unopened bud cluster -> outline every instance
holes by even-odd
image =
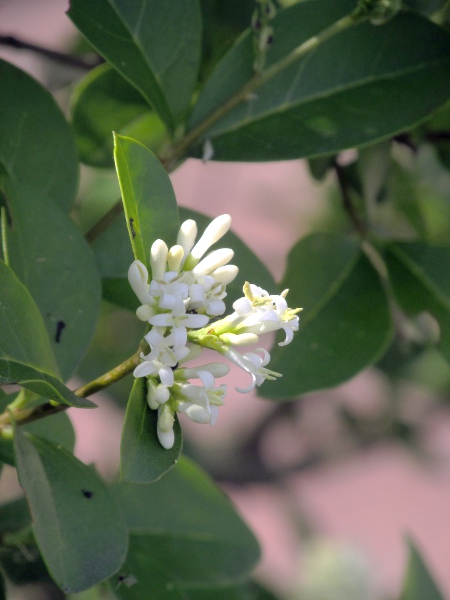
[[[194,422],[214,424],[220,407],[224,402],[226,385],[216,385],[215,379],[229,374],[229,367],[221,361],[190,368],[185,363],[201,355],[204,347],[211,348],[227,358],[251,375],[252,383],[246,388],[237,390],[246,393],[267,379],[273,379],[282,375],[265,368],[270,359],[269,353],[260,348],[252,352],[240,353],[234,347],[257,343],[261,333],[283,329],[286,335],[281,345],[289,343],[298,327],[298,310],[289,309],[286,302],[287,290],[280,295],[270,295],[259,287],[246,283],[244,287],[244,296],[233,304],[234,312],[225,318],[218,319],[225,311],[226,286],[236,277],[238,270],[236,266],[228,264],[234,254],[231,249],[218,249],[205,256],[209,248],[227,232],[232,222],[228,214],[214,219],[196,243],[197,227],[194,220],[185,221],[180,228],[176,244],[169,249],[163,240],[155,240],[150,251],[151,279],[144,263],[135,260],[129,270],[129,282],[141,304],[136,313],[139,319],[148,322],[151,328],[145,337],[150,349],[148,354],[141,354],[141,361],[134,371],[134,377],[147,377],[147,400],[150,408],[158,411],[157,437],[164,448],[171,448],[174,442],[173,426],[175,413],[182,412]],[[199,384],[192,383],[191,379],[199,380]]]

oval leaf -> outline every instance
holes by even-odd
[[[96,406],[91,401],[77,397],[57,379],[57,370],[49,340],[41,315],[32,298],[26,289],[20,282],[10,268],[0,261],[0,280],[2,284],[0,288],[0,330],[2,334],[0,340],[0,385],[13,384],[18,384],[45,397],[62,402],[69,405],[81,407],[92,407]]]
[[[73,451],[75,443],[75,432],[69,417],[65,412],[59,412],[48,417],[20,426],[24,430],[49,440],[57,445],[61,445],[71,451]],[[8,440],[0,439],[0,460],[15,467],[13,447],[12,441]]]
[[[171,128],[188,106],[196,83],[200,57],[201,33],[201,18],[198,0],[173,0],[169,3],[162,3],[155,0],[137,0],[133,2],[126,0],[72,0],[68,15],[90,42],[114,67],[126,79],[140,91],[149,104],[153,106],[165,123]]]
[[[75,89],[72,109],[73,123],[80,160],[86,164],[98,167],[114,167],[113,154],[113,131],[126,135],[136,139],[154,151],[158,150],[160,146],[167,138],[166,129],[157,114],[150,109],[148,104],[139,92],[114,70],[109,65],[102,65],[89,73]]]
[[[69,217],[44,194],[39,193],[26,185],[7,179],[3,183],[9,210],[7,239],[11,266],[19,278],[27,287],[41,312],[62,377],[65,381],[72,375],[82,358],[93,337],[100,309],[101,293],[100,279],[92,251],[78,229]]]
[[[149,255],[151,244],[158,238],[162,239],[170,246],[175,242],[179,227],[179,221],[176,201],[172,185],[168,175],[157,157],[141,144],[130,138],[115,135],[115,148],[114,155],[131,244],[136,259],[149,266]]]
[[[119,568],[123,561],[127,548],[127,534],[121,515],[108,491],[93,469],[83,464],[65,449],[43,439],[24,433],[16,426],[14,446],[19,481],[25,492],[33,519],[33,531],[37,542],[51,575],[65,593],[84,590],[107,578]]]
[[[157,437],[157,411],[149,409],[146,399],[146,379],[137,377],[134,382],[127,406],[124,424],[122,433],[121,448],[120,477],[121,481],[140,483],[150,483],[155,481],[176,464],[182,449],[182,433],[177,417],[174,424],[175,440],[174,446],[168,450],[162,447]]]
[[[185,458],[181,458],[177,465],[156,483],[146,486],[120,483],[114,486],[114,492],[123,511],[130,531],[135,534],[142,551],[154,556],[171,572],[175,583],[200,583],[233,581],[248,573],[255,565],[259,557],[259,549],[256,539],[238,515],[232,505],[223,493],[201,469]]]
[[[380,28],[366,23],[354,26],[327,40],[305,56],[281,71],[255,90],[252,97],[239,105],[214,124],[204,133],[191,154],[200,158],[204,140],[209,138],[213,144],[215,160],[259,161],[289,159],[335,153],[346,148],[368,144],[410,128],[446,101],[449,95],[450,75],[450,35],[443,29],[416,13],[402,13]],[[300,44],[315,35],[354,8],[354,1],[308,0],[285,9],[273,20],[274,42],[267,54],[268,66],[273,65]],[[253,55],[252,32],[242,36],[217,67],[205,86],[190,120],[190,128],[198,124],[242,87],[252,76]]]
[[[262,396],[287,400],[303,393],[334,386],[348,379],[379,358],[387,347],[392,335],[392,327],[388,302],[378,275],[355,241],[340,235],[328,234],[312,234],[302,239],[292,250],[289,256],[287,270],[283,278],[282,287],[291,289],[287,298],[290,307],[302,306],[304,310],[300,317],[300,329],[289,346],[275,346],[269,368],[281,373],[283,378],[265,383],[262,389]]]
[[[0,108],[0,162],[6,172],[11,179],[22,182],[30,186],[36,194],[44,193],[67,212],[71,208],[77,188],[78,164],[73,134],[62,113],[50,93],[31,77],[16,67],[0,59],[0,79],[2,83],[2,100]]]

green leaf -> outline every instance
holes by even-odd
[[[13,384],[18,384],[45,397],[59,401],[72,406],[85,407],[92,407],[96,406],[91,401],[77,397],[57,379],[57,369],[46,330],[40,313],[29,293],[9,268],[0,260],[0,280],[3,284],[0,288],[0,330],[2,334],[0,340],[0,385]]]
[[[136,483],[151,483],[158,479],[176,464],[182,449],[182,433],[177,417],[174,424],[175,440],[174,446],[168,450],[162,447],[157,437],[157,411],[149,409],[146,399],[146,379],[137,377],[134,382],[127,406],[122,435],[121,450],[120,477],[121,481]]]
[[[237,235],[229,231],[216,244],[211,247],[211,250],[222,247],[227,247],[233,249],[234,253],[233,263],[239,267],[239,272],[237,277],[231,284],[227,285],[227,296],[225,300],[226,304],[231,308],[232,303],[237,299],[243,296],[243,286],[246,281],[254,283],[272,293],[277,293],[278,285],[271,274],[265,266],[260,260]],[[209,225],[211,218],[201,213],[183,207],[179,207],[180,220],[194,219],[197,223],[199,231],[198,237],[200,237],[202,231]]]
[[[126,137],[115,135],[115,149],[114,154],[131,244],[135,258],[149,267],[149,256],[151,244],[160,237],[170,246],[175,242],[179,227],[179,221],[176,201],[172,185],[168,175],[157,157],[140,143]]]
[[[131,535],[128,555],[120,571],[110,582],[117,597],[122,600],[141,600],[145,598],[153,600],[186,600],[186,596],[175,581],[174,575],[171,568],[154,548],[148,548],[146,537]]]
[[[357,242],[341,235],[315,233],[301,239],[289,254],[287,270],[283,278],[282,287],[291,289],[287,297],[290,308],[303,307],[304,311],[300,315],[300,331],[294,335],[294,341],[286,347],[275,346],[269,368],[281,373],[283,378],[265,383],[262,388],[262,396],[287,400],[303,393],[334,386],[352,377],[365,367],[374,362],[382,355],[392,337],[392,327],[388,303],[382,284],[373,266],[360,249]]]
[[[25,492],[32,516],[34,535],[51,575],[65,593],[82,591],[107,578],[119,568],[123,561],[127,548],[127,535],[125,526],[114,501],[103,483],[93,470],[82,463],[65,449],[41,438],[22,433],[21,429],[16,426],[14,446],[19,481]]]
[[[31,518],[25,498],[22,497],[0,505],[0,534],[16,532],[23,529],[31,524]]]
[[[78,164],[73,135],[60,109],[49,92],[27,74],[9,63],[0,60],[0,79],[2,83],[2,99],[0,111],[0,164],[11,179],[29,185],[37,195],[44,193],[67,212],[71,208],[77,188]]]
[[[424,561],[415,545],[409,540],[408,545],[409,555],[407,569],[400,600],[444,600],[444,596],[437,586]]]
[[[440,340],[438,346],[444,357],[450,362],[450,247],[436,246],[418,242],[405,242],[388,245],[385,250],[385,258],[388,268],[392,287],[397,301],[402,309],[410,316],[416,316],[422,312],[428,312],[438,321],[440,329]]]
[[[237,514],[228,499],[200,469],[185,458],[181,458],[176,466],[157,482],[147,486],[120,483],[113,488],[130,530],[134,537],[130,551],[137,543],[141,551],[156,557],[172,575],[175,583],[206,583],[232,582],[246,574],[253,568],[259,558],[259,548],[255,538]],[[139,581],[133,588],[137,595],[139,589]]]
[[[75,433],[70,419],[66,413],[60,412],[39,420],[21,426],[23,430],[47,439],[57,445],[60,445],[72,452],[75,444]],[[0,439],[0,459],[13,466],[15,465],[13,447],[12,441]]]
[[[100,279],[92,251],[78,229],[69,217],[45,195],[15,181],[5,180],[2,185],[7,197],[10,218],[7,231],[10,265],[20,279],[27,287],[41,312],[62,377],[65,381],[72,375],[82,358],[93,337],[99,313],[101,296]]]
[[[131,2],[124,0],[72,0],[68,15],[93,46],[103,55],[122,76],[138,89],[151,106],[152,105],[169,128],[173,128],[175,123],[188,107],[196,82],[200,57],[201,29],[201,16],[197,0],[173,0],[169,3],[162,3],[155,0],[138,0]]]
[[[406,218],[417,234],[423,238],[427,238],[427,232],[420,202],[419,183],[416,173],[410,172],[393,160],[387,184],[389,197],[394,205]]]
[[[255,94],[215,122],[200,138],[191,151],[191,155],[201,157],[204,139],[210,139],[214,149],[214,160],[267,161],[332,154],[346,148],[372,143],[412,127],[447,100],[450,81],[450,35],[444,30],[418,14],[404,12],[380,28],[367,23],[354,26],[329,39],[254,90]],[[274,42],[267,54],[267,67],[272,66],[300,45],[355,8],[352,0],[306,0],[279,12],[273,21]],[[189,122],[191,130],[238,91],[253,76],[253,34],[248,30],[238,41],[218,65],[203,89]]]
[[[148,104],[139,92],[108,65],[102,65],[89,73],[76,88],[72,102],[73,125],[75,133],[78,152],[82,162],[97,167],[114,167],[113,152],[113,131],[132,137],[156,152],[167,139],[167,131],[157,114],[149,108]]]

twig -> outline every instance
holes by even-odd
[[[97,57],[95,60],[89,61],[77,56],[63,53],[40,46],[17,38],[11,35],[0,35],[0,45],[8,46],[14,48],[28,50],[46,57],[47,58],[65,65],[85,70],[91,70],[103,62],[103,58]]]
[[[118,200],[100,219],[98,222],[93,225],[89,231],[85,234],[85,238],[87,242],[91,243],[105,230],[106,230],[123,211],[123,204],[121,200]]]

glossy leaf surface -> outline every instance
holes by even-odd
[[[415,316],[424,311],[428,312],[438,321],[440,329],[439,349],[448,361],[450,361],[450,248],[442,246],[436,246],[418,242],[394,243],[387,247],[385,257],[390,275],[390,279],[397,302],[408,315]]]
[[[25,492],[33,519],[33,532],[50,573],[61,589],[67,593],[86,589],[107,578],[119,568],[125,556],[127,547],[127,534],[121,515],[107,489],[94,470],[79,461],[64,448],[58,447],[46,440],[23,433],[20,428],[16,428],[15,439],[15,452],[19,481]]]
[[[418,550],[412,542],[408,542],[409,553],[407,569],[400,600],[444,600],[444,596],[438,587],[428,569],[427,566]]]
[[[200,9],[197,0],[173,0],[169,3],[162,3],[155,0],[138,0],[132,3],[125,0],[72,0],[68,15],[90,42],[119,72],[127,80],[136,87],[169,127],[173,127],[175,122],[187,108],[196,83],[200,57],[201,27]]]
[[[10,219],[7,235],[11,267],[28,289],[41,312],[60,372],[64,380],[68,379],[76,369],[93,337],[99,313],[101,294],[100,279],[92,251],[78,229],[69,217],[44,194],[40,194],[28,186],[9,180],[3,186],[8,199]]]
[[[2,99],[0,109],[0,164],[5,172],[11,179],[30,186],[39,195],[44,193],[64,210],[70,210],[77,189],[78,163],[73,135],[61,111],[49,92],[31,77],[13,65],[0,60],[0,79],[2,83]]]
[[[149,148],[156,151],[167,135],[166,130],[162,122],[155,112],[151,110],[148,104],[140,93],[117,72],[107,65],[101,65],[86,76],[75,90],[72,110],[74,127],[78,152],[81,161],[89,165],[99,167],[114,167],[113,152],[113,131],[133,138],[142,143]]]
[[[181,458],[176,466],[157,482],[151,485],[117,484],[114,489],[116,496],[125,516],[129,528],[136,538],[131,547],[137,542],[140,551],[158,557],[159,561],[171,572],[175,583],[187,582],[198,583],[233,581],[251,570],[259,558],[259,549],[255,538],[237,514],[228,499],[200,469],[185,458]],[[137,593],[138,583],[135,587]]]
[[[151,244],[158,238],[163,239],[169,247],[175,243],[179,225],[177,206],[172,184],[166,172],[159,159],[150,151],[141,144],[130,138],[115,135],[115,148],[114,155],[122,196],[129,235],[134,255],[136,259],[149,266],[149,256]]]
[[[157,437],[157,411],[149,409],[146,399],[146,378],[137,378],[134,382],[127,406],[122,435],[121,448],[120,481],[138,483],[150,483],[155,481],[176,464],[182,448],[182,433],[177,417],[174,424],[175,440],[174,446],[170,450],[162,447]]]
[[[411,127],[445,102],[449,95],[450,73],[450,34],[416,13],[402,13],[380,28],[367,23],[351,27],[328,40],[254,90],[254,95],[222,117],[205,132],[191,154],[201,157],[203,141],[208,137],[214,145],[214,160],[258,161],[288,159],[335,153],[345,148],[368,144]],[[354,1],[307,0],[281,11],[273,21],[274,42],[267,54],[267,66],[272,66],[302,43],[354,9]],[[198,124],[235,93],[251,78],[253,71],[252,32],[246,32],[218,65],[205,86],[190,120],[190,128]]]
[[[387,347],[392,335],[392,327],[387,299],[378,275],[355,241],[340,235],[316,233],[300,240],[289,255],[287,270],[283,278],[282,287],[290,290],[287,298],[290,308],[303,307],[304,311],[300,315],[300,330],[294,336],[293,342],[285,347],[275,346],[270,364],[272,370],[282,373],[283,377],[263,384],[261,391],[263,396],[284,399],[315,390],[333,386],[348,379],[379,358]]]

